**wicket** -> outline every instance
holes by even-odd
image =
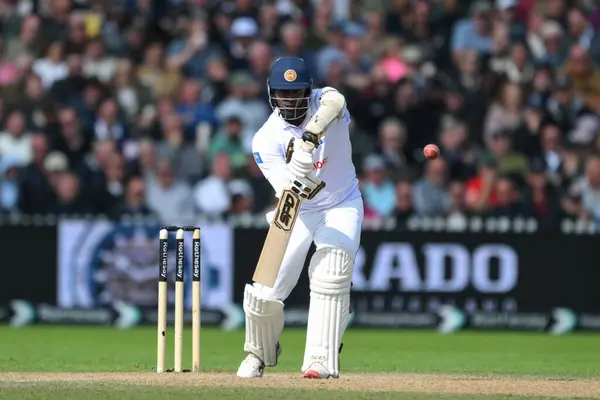
[[[160,373],[165,372],[190,372],[190,370],[183,370],[182,366],[184,311],[184,232],[193,232],[192,255],[192,372],[200,372],[200,313],[201,285],[200,258],[200,228],[192,226],[179,227],[175,226],[167,226],[160,229],[159,240],[159,267],[158,290],[158,323],[157,364],[156,371]],[[168,289],[167,284],[168,262],[168,242],[169,232],[176,232],[176,244],[175,307],[174,330],[174,368],[170,370],[165,369],[167,317],[167,305]]]

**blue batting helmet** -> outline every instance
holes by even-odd
[[[313,80],[309,72],[306,62],[302,58],[287,56],[278,59],[272,66],[270,75],[267,81],[269,95],[269,99],[271,106],[274,110],[278,110],[280,116],[289,122],[301,122],[308,111],[308,106],[312,89]],[[289,91],[289,95],[287,94],[282,95],[283,91]],[[273,93],[277,90],[277,94]]]

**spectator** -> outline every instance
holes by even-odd
[[[44,159],[42,169],[38,169],[38,164],[29,169],[29,173],[21,178],[21,184],[19,194],[19,209],[25,213],[30,214],[48,213],[50,205],[54,204],[56,194],[55,190],[62,175],[68,171],[68,161],[65,155],[59,152],[52,152],[47,154]]]
[[[113,98],[106,99],[99,105],[97,114],[96,122],[94,126],[94,135],[97,140],[110,140],[121,141],[125,139],[126,135],[125,125],[121,119],[119,113],[119,109],[117,101]]]
[[[88,78],[94,77],[103,83],[107,83],[112,80],[117,68],[117,61],[115,58],[105,54],[105,47],[102,41],[98,39],[95,39],[88,42],[85,49],[82,65],[83,75]]]
[[[492,10],[491,6],[486,1],[480,0],[476,0],[470,8],[471,18],[459,21],[454,27],[452,35],[452,49],[455,60],[460,57],[461,52],[467,50],[474,50],[483,54],[490,54],[492,50],[493,42],[490,35],[490,14]]]
[[[31,137],[26,130],[25,119],[23,113],[19,111],[13,111],[7,117],[4,131],[0,133],[0,155],[11,155],[21,165],[26,165],[32,160],[31,143]]]
[[[143,178],[139,176],[134,176],[128,180],[126,186],[125,195],[121,201],[111,210],[109,214],[112,218],[117,219],[126,216],[148,216],[152,214],[146,203],[146,191],[145,182]]]
[[[596,223],[600,223],[600,156],[594,155],[588,159],[586,164],[585,175],[575,182],[571,187],[567,195],[563,200],[563,208],[568,215],[577,218],[594,220]]]
[[[496,160],[498,164],[498,171],[502,174],[510,175],[514,179],[520,180],[526,178],[528,167],[528,162],[526,157],[521,153],[513,149],[512,143],[513,139],[511,134],[507,132],[499,132],[493,135],[489,145],[490,153]]]
[[[182,81],[182,77],[179,69],[172,63],[166,63],[165,58],[163,45],[159,42],[154,42],[146,48],[143,63],[137,68],[137,76],[141,83],[147,87],[152,91],[155,98],[171,97],[175,96]]]
[[[447,167],[446,163],[441,157],[426,164],[425,176],[415,183],[413,190],[413,203],[417,214],[427,216],[436,216],[445,215],[450,209],[450,198],[447,186]]]
[[[380,156],[374,155],[369,155],[364,162],[364,178],[362,182],[362,190],[364,198],[365,210],[365,218],[370,214],[375,217],[387,217],[392,214],[396,205],[396,192],[394,184],[390,179],[386,177],[385,161]]]
[[[19,193],[19,183],[18,179],[20,163],[18,159],[12,159],[9,155],[2,158],[0,165],[0,171],[1,175],[0,180],[0,212],[8,212],[15,213],[19,211],[18,207]]]
[[[394,213],[397,225],[401,227],[405,227],[408,220],[414,213],[412,188],[412,184],[406,180],[401,180],[396,183],[396,205]]]
[[[488,214],[489,216],[498,217],[507,217],[511,218],[522,217],[528,217],[532,215],[526,204],[521,198],[514,182],[508,176],[501,176],[496,180],[495,187],[495,191],[497,195],[497,203],[491,209]]]
[[[222,215],[230,209],[231,204],[229,184],[231,177],[231,168],[229,156],[225,152],[215,156],[212,162],[211,169],[211,175],[197,183],[193,190],[193,194],[196,206],[202,213],[217,215]]]
[[[265,102],[257,98],[259,91],[259,87],[256,81],[254,81],[248,73],[233,73],[229,81],[229,94],[219,106],[216,110],[217,115],[220,121],[224,121],[233,116],[238,117],[242,122],[243,133],[240,137],[244,150],[249,153],[252,147],[252,139],[254,135],[261,127],[270,115],[271,111]]]
[[[51,95],[58,103],[65,104],[69,104],[75,99],[79,99],[87,82],[86,78],[82,74],[82,59],[80,55],[72,54],[67,56],[68,75],[63,79],[57,80],[53,85],[51,89]]]
[[[259,33],[259,29],[255,20],[250,17],[239,17],[233,21],[230,28],[228,44],[229,65],[234,70],[240,70],[248,68],[248,58],[251,45],[256,40]]]
[[[382,122],[379,133],[379,153],[385,161],[388,168],[393,169],[397,169],[401,168],[407,164],[407,156],[405,148],[406,140],[406,133],[404,125],[397,119],[392,117],[387,119]]]
[[[51,87],[56,80],[64,79],[68,74],[68,69],[67,65],[64,61],[63,54],[63,48],[61,42],[55,42],[50,44],[47,50],[45,58],[39,59],[33,63],[33,70],[42,80],[43,86],[47,88]]]
[[[79,120],[78,114],[74,108],[64,108],[59,111],[58,117],[59,125],[59,134],[53,140],[54,148],[67,156],[71,168],[78,169],[83,164],[85,156],[91,151],[92,147],[91,139],[92,135],[90,131],[86,131]]]
[[[253,207],[253,192],[248,182],[241,180],[234,180],[228,185],[231,195],[231,202],[229,211],[229,215],[236,216],[248,216],[252,215]]]
[[[236,169],[240,169],[246,166],[247,160],[247,153],[243,147],[242,142],[243,123],[239,117],[232,115],[225,120],[221,131],[219,131],[211,143],[209,154],[210,160],[214,160],[214,158],[220,154],[224,153],[228,155],[230,159],[232,168]]]
[[[530,190],[527,196],[531,201],[532,213],[537,219],[543,229],[550,229],[557,228],[558,218],[562,216],[557,192],[555,186],[551,184],[548,178],[546,165],[542,159],[537,158],[532,161],[530,166],[529,181]]]
[[[147,204],[149,208],[160,220],[163,223],[183,224],[185,220],[193,215],[193,199],[190,187],[187,183],[176,179],[173,169],[168,161],[159,161],[156,165],[155,174],[146,178],[146,194]]]
[[[202,175],[203,169],[202,160],[199,153],[185,141],[185,134],[180,117],[176,114],[171,114],[162,120],[162,130],[164,139],[156,145],[154,152],[158,160],[170,160],[176,179],[187,182],[196,182]]]
[[[500,132],[513,131],[517,129],[523,122],[523,95],[521,86],[514,83],[507,83],[502,86],[500,100],[491,106],[486,117],[484,132],[486,142],[489,144],[490,139]]]
[[[580,46],[572,46],[569,57],[562,71],[573,80],[574,87],[577,94],[583,101],[586,106],[595,112],[600,112],[600,71],[593,66],[591,61],[589,52]]]
[[[95,203],[95,208],[99,213],[106,214],[110,212],[121,200],[124,194],[124,187],[127,176],[125,161],[122,155],[118,153],[112,153],[106,157],[104,165],[102,166],[101,173],[95,175],[95,179],[92,183],[91,192],[92,197]]]
[[[178,38],[169,44],[167,51],[167,62],[170,69],[182,70],[186,76],[193,78],[200,78],[204,77],[207,63],[213,57],[219,54],[218,48],[208,42],[207,29],[206,23],[201,20],[194,20],[189,25],[185,37]]]
[[[40,32],[40,18],[36,15],[31,15],[23,20],[18,38],[11,39],[7,42],[4,56],[9,60],[15,62],[23,55],[35,58],[41,55],[41,52],[43,47]]]
[[[80,189],[80,181],[77,175],[70,172],[66,172],[59,177],[56,187],[56,196],[55,201],[48,206],[48,211],[53,214],[73,216],[74,215],[88,214],[94,212],[91,203],[82,197]]]
[[[497,203],[497,195],[495,191],[495,185],[497,174],[497,163],[493,157],[482,155],[479,160],[477,168],[477,175],[467,180],[465,186],[465,198],[468,210],[474,213],[480,213],[487,210]]]
[[[216,128],[218,124],[217,116],[213,107],[203,103],[201,96],[201,89],[199,83],[191,79],[184,82],[180,90],[179,103],[175,109],[182,119],[186,132],[191,135],[191,133],[196,131],[196,127],[203,123],[207,123],[211,125],[212,129]]]

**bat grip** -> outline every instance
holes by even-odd
[[[308,143],[312,144],[315,148],[317,148],[319,144],[319,135],[309,132],[305,131],[303,134],[302,138],[304,142],[304,143]]]

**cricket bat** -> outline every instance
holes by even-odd
[[[277,204],[273,220],[271,224],[253,277],[253,281],[272,288],[274,285],[298,215],[300,207],[304,199],[303,197],[293,191],[290,187],[286,187],[283,191]],[[293,141],[288,148],[289,153],[289,147],[293,145]],[[311,152],[315,149],[313,146]]]

